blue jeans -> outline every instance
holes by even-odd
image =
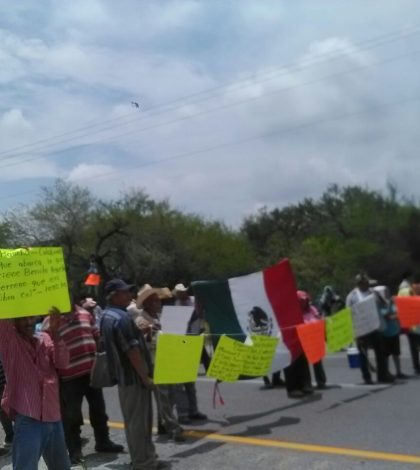
[[[70,470],[70,463],[64,437],[62,422],[43,422],[21,415],[17,415],[14,428],[15,434],[13,442],[12,452],[13,470],[37,470],[39,461],[42,455],[46,463],[49,470]]]

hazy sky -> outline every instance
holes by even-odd
[[[12,1],[0,0],[0,210],[8,209],[20,202],[33,202],[40,187],[60,177],[89,186],[97,196],[111,197],[130,187],[143,187],[153,198],[167,198],[180,209],[222,219],[233,225],[266,204],[270,208],[320,194],[330,183],[367,185],[381,189],[391,180],[407,195],[420,197],[420,159],[417,152],[420,145],[420,19],[420,2],[413,0],[266,0],[147,1],[131,0]],[[139,102],[139,110],[131,105],[131,101]]]

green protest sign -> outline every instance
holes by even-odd
[[[327,346],[329,352],[336,352],[348,346],[353,342],[354,338],[352,315],[350,308],[346,308],[331,316],[326,318],[326,328]]]

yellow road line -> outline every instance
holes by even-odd
[[[384,461],[392,461],[402,463],[420,464],[420,456],[405,454],[399,454],[375,451],[327,446],[322,445],[306,444],[276,440],[236,436],[216,433],[211,431],[188,430],[183,433],[188,437],[193,437],[230,443],[267,447],[299,451],[352,457]],[[124,424],[119,422],[109,422],[109,427],[117,429],[124,429]],[[89,420],[85,420],[85,424],[89,424]]]

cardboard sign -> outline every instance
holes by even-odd
[[[164,306],[163,309],[160,320],[163,333],[172,333],[176,334],[183,335],[187,332],[187,326],[193,312],[194,307],[190,306]]]
[[[197,378],[204,341],[204,336],[179,335],[169,334],[159,334],[157,340],[157,346],[155,358],[154,381],[155,384],[175,384],[180,383],[195,382]]]
[[[420,325],[420,296],[398,296],[394,298],[395,304],[397,308],[398,317],[402,328],[409,328]]]
[[[326,334],[328,350],[330,352],[336,352],[348,346],[353,342],[354,338],[352,316],[350,308],[346,308],[331,316],[326,318]]]
[[[325,355],[325,320],[320,320],[315,322],[299,325],[297,327],[297,333],[307,360],[312,364],[319,362]]]
[[[250,346],[245,350],[245,354],[242,372],[243,375],[253,376],[257,377],[266,375],[269,371],[275,354],[278,342],[278,339],[266,336],[252,336],[250,339]]]
[[[46,315],[51,307],[55,306],[62,312],[69,312],[71,308],[62,248],[56,247],[45,247],[47,248],[9,249],[0,249],[0,318],[4,319],[38,315]]]
[[[379,329],[380,325],[380,320],[376,302],[374,294],[367,297],[358,303],[352,306],[352,318],[353,322],[354,334],[356,338],[363,336],[372,332]]]
[[[222,336],[219,341],[208,369],[207,374],[208,377],[212,377],[222,381],[233,382],[237,380],[242,373],[244,363],[247,351],[250,347],[238,341],[236,341],[226,336]]]

